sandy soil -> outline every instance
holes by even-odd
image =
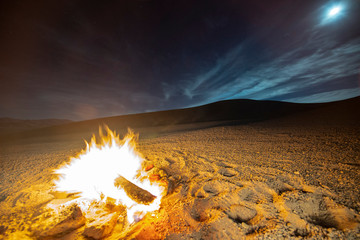
[[[146,159],[146,165],[155,165],[151,171],[167,183],[167,193],[162,202],[160,210],[131,226],[120,225],[119,216],[113,213],[105,215],[104,220],[113,223],[108,239],[260,239],[299,238],[322,239],[360,239],[360,189],[358,185],[360,181],[360,127],[347,124],[330,124],[293,121],[293,117],[243,125],[226,125],[195,130],[196,126],[177,128],[164,134],[151,134],[145,129],[138,129],[140,140],[138,148]],[[69,210],[78,226],[74,231],[42,235],[47,219],[54,219],[46,215],[46,206],[57,201],[67,201],[51,193],[53,179],[52,170],[79,152],[85,146],[81,138],[88,139],[91,133],[70,135],[49,139],[37,138],[3,144],[0,148],[1,185],[0,190],[0,239],[87,239],[83,236],[85,220],[80,217],[76,209]]]

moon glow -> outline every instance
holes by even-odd
[[[328,15],[329,18],[332,18],[336,16],[341,12],[342,8],[341,6],[337,6],[333,7],[329,10]]]

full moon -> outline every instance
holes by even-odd
[[[333,7],[329,10],[328,15],[329,18],[335,17],[337,15],[341,12],[342,8],[341,6],[337,6]]]
[[[346,7],[344,4],[338,3],[338,4],[326,7],[326,11],[323,16],[320,25],[322,26],[330,23],[335,21],[344,16],[344,11]]]

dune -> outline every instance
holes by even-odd
[[[301,238],[360,239],[360,189],[358,185],[360,181],[360,97],[337,102],[317,104],[296,104],[268,101],[230,100],[193,108],[97,119],[29,130],[0,136],[1,175],[0,180],[0,238],[9,239],[99,239],[261,239]],[[53,193],[54,178],[53,170],[69,161],[69,157],[77,155],[85,146],[83,139],[89,140],[102,124],[106,124],[112,129],[124,134],[130,126],[139,136],[138,150],[144,157],[144,166],[150,174],[166,185],[166,193],[161,202],[160,209],[146,215],[139,221],[132,224],[125,223],[121,208],[110,208],[98,215],[96,219],[87,219],[77,206],[68,207],[55,214],[47,208],[51,205],[68,202],[71,197]]]
[[[271,101],[242,100],[230,100],[213,103],[202,106],[190,108],[146,113],[125,115],[112,117],[102,118],[64,124],[56,126],[44,126],[40,128],[33,129],[29,128],[22,131],[12,131],[7,134],[0,136],[0,142],[8,142],[12,140],[24,140],[28,138],[32,139],[36,137],[51,138],[59,138],[64,135],[72,135],[77,134],[82,137],[88,137],[89,133],[93,133],[98,131],[99,126],[106,124],[112,129],[116,129],[123,132],[129,127],[135,129],[139,129],[143,136],[145,135],[204,128],[221,125],[237,124],[244,124],[291,115],[297,113],[307,111],[321,107],[321,104],[299,104]],[[22,128],[19,125],[18,129]]]
[[[13,133],[25,131],[33,129],[43,128],[46,127],[60,125],[71,122],[71,120],[61,119],[52,119],[30,120],[25,120],[10,118],[0,118],[0,135],[10,134]]]

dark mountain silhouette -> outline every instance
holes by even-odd
[[[97,133],[99,126],[106,124],[112,129],[124,131],[129,127],[137,129],[150,128],[155,128],[151,131],[158,131],[165,132],[180,128],[181,130],[192,129],[221,125],[238,124],[245,124],[264,121],[268,120],[286,123],[292,122],[295,124],[314,124],[318,123],[325,124],[359,124],[360,120],[360,97],[350,99],[336,102],[312,104],[300,104],[284,102],[272,101],[240,100],[227,100],[196,107],[183,109],[117,116],[69,123],[61,125],[35,129],[12,134],[3,135],[0,140],[10,141],[10,139],[62,135],[78,133]]]
[[[72,122],[71,120],[61,119],[50,119],[30,120],[26,120],[10,118],[0,118],[0,134],[7,134],[11,133],[24,131],[39,128],[47,127],[51,126],[60,125]]]

